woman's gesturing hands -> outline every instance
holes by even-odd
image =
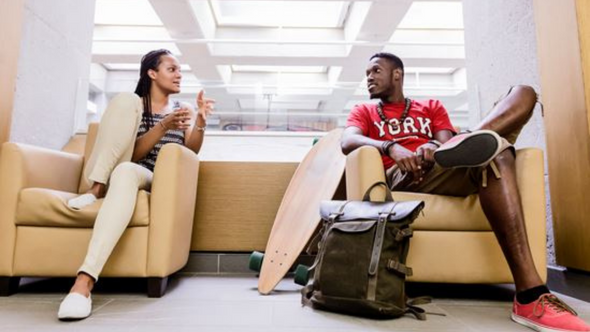
[[[201,117],[203,121],[204,119],[206,122],[207,116],[211,114],[214,108],[215,99],[205,98],[204,95],[204,90],[201,90],[198,95],[197,98],[198,117]]]
[[[190,127],[191,113],[191,109],[185,106],[181,106],[180,108],[177,108],[162,119],[160,122],[164,129],[169,130],[180,130],[182,131],[187,129]]]

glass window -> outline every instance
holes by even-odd
[[[231,144],[246,152],[237,159],[274,160],[299,160],[311,146],[313,138],[335,128],[344,127],[349,111],[355,104],[370,102],[366,89],[365,68],[370,56],[379,51],[391,52],[401,57],[406,66],[404,90],[408,98],[421,99],[438,98],[448,109],[452,122],[459,127],[467,127],[468,123],[462,5],[461,1],[411,2],[377,1],[233,1],[197,0],[172,2],[169,6],[152,7],[150,0],[97,0],[91,74],[88,84],[90,88],[88,109],[78,116],[79,129],[84,130],[87,121],[98,121],[110,98],[120,91],[133,91],[138,77],[139,63],[142,55],[153,49],[167,48],[177,56],[183,65],[182,93],[173,97],[195,104],[195,95],[204,88],[207,96],[217,100],[215,112],[208,120],[208,134],[212,159],[225,161],[230,153],[218,147]],[[263,155],[249,155],[254,150],[264,150]]]

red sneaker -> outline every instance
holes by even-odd
[[[434,153],[434,159],[442,168],[472,167],[484,166],[490,163],[497,155],[508,147],[507,143],[496,133],[490,130],[481,130],[472,132],[464,133],[455,136],[445,143],[440,146]]]
[[[529,304],[521,304],[514,300],[513,311],[511,316],[512,320],[520,324],[541,332],[555,332],[578,331],[590,331],[590,327],[583,320],[578,317],[576,312],[570,307],[552,294],[546,293],[541,296],[535,301]]]

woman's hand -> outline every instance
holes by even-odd
[[[184,131],[190,127],[191,114],[191,110],[185,106],[180,107],[182,108],[178,108],[164,117],[160,122],[164,129],[168,130],[172,129],[173,130],[179,130]]]
[[[204,95],[204,90],[201,90],[198,95],[197,98],[197,105],[198,109],[197,114],[198,114],[198,118],[200,118],[204,121],[206,121],[207,117],[211,114],[214,108],[215,99],[205,98]]]

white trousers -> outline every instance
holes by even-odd
[[[143,107],[141,98],[132,93],[121,93],[111,100],[101,120],[94,147],[84,170],[84,176],[87,181],[108,184],[107,192],[95,222],[92,236],[84,262],[78,271],[86,273],[97,280],[105,264],[129,223],[134,212],[138,190],[142,189],[149,190],[152,182],[153,173],[140,165],[130,162],[133,151],[137,133],[142,116]]]

